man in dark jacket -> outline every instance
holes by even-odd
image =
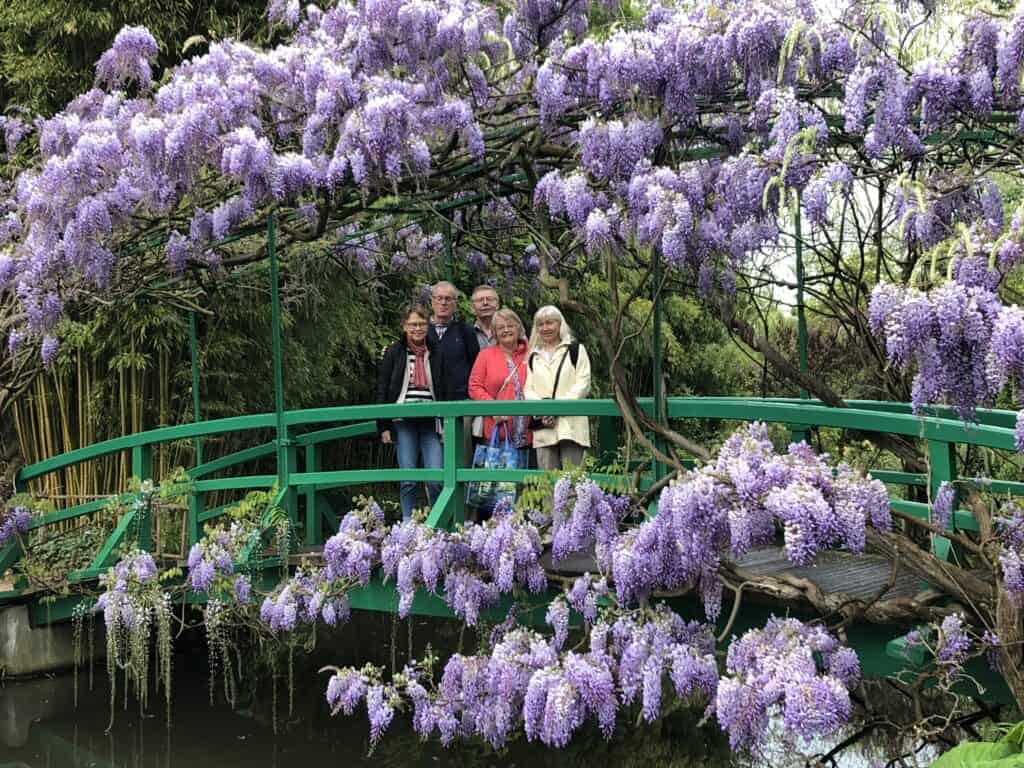
[[[428,336],[436,345],[444,360],[443,387],[449,400],[469,400],[468,383],[470,373],[479,351],[479,344],[474,327],[456,318],[455,314],[459,292],[453,284],[442,280],[431,287],[431,302],[432,314]],[[464,422],[462,462],[466,466],[472,466],[474,450],[472,434],[472,417],[465,417]]]
[[[468,382],[470,373],[479,351],[479,344],[473,327],[455,317],[458,295],[458,291],[452,283],[443,280],[431,287],[431,301],[432,315],[428,332],[428,339],[435,343],[445,362],[443,374],[445,378],[444,389],[450,399],[455,400],[468,399]]]

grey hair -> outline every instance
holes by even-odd
[[[526,341],[527,337],[524,325],[516,312],[509,308],[503,308],[496,311],[492,320],[492,329],[499,318],[509,322],[514,322],[519,328],[518,338]]]
[[[560,320],[560,343],[568,343],[572,341],[574,337],[572,330],[566,321],[561,311],[555,305],[546,305],[537,310],[533,318],[533,325],[529,342],[530,349],[537,349],[540,345],[540,338],[538,330],[538,324],[540,321],[554,318]]]
[[[431,298],[435,296],[438,289],[443,288],[451,288],[457,299],[461,294],[458,288],[454,284],[449,281],[443,280],[432,285],[430,290]]]

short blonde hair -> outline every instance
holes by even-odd
[[[497,320],[501,319],[505,321],[514,323],[519,328],[518,338],[526,341],[527,337],[524,325],[516,312],[509,308],[503,308],[496,311],[492,320],[492,330]]]
[[[533,318],[533,325],[529,341],[529,345],[530,349],[537,349],[540,344],[540,337],[537,329],[539,321],[551,319],[557,319],[561,322],[560,329],[560,343],[568,343],[572,341],[574,337],[572,330],[566,321],[561,311],[555,305],[546,305],[537,310]]]

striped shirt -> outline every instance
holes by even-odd
[[[426,387],[422,388],[413,386],[413,374],[415,363],[415,354],[411,352],[407,352],[407,359],[408,370],[407,377],[408,384],[403,402],[409,403],[416,402],[430,402],[435,399],[430,389]],[[429,367],[428,369],[428,381],[429,379]]]

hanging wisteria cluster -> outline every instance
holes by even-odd
[[[635,706],[648,723],[664,712],[666,690],[680,701],[714,712],[736,748],[757,748],[766,736],[766,720],[777,712],[787,721],[787,737],[806,739],[835,732],[851,714],[847,690],[859,680],[858,661],[823,628],[780,619],[735,641],[723,677],[716,662],[711,624],[686,621],[655,598],[659,589],[693,589],[703,597],[708,617],[718,615],[718,565],[783,532],[788,557],[804,565],[829,546],[861,551],[866,526],[889,527],[888,501],[881,486],[841,465],[836,473],[804,444],[793,444],[784,454],[774,450],[761,423],[739,430],[723,445],[716,460],[662,491],[657,516],[633,525],[628,497],[608,493],[579,472],[565,475],[554,486],[549,516],[503,504],[487,522],[466,524],[454,532],[435,529],[416,519],[386,526],[384,513],[372,499],[361,499],[324,546],[322,563],[305,563],[261,600],[258,618],[269,634],[280,637],[319,624],[338,626],[349,619],[351,592],[377,579],[395,584],[399,616],[408,616],[420,591],[437,596],[470,627],[505,616],[476,655],[455,654],[438,670],[430,656],[389,679],[378,667],[335,669],[326,693],[333,712],[352,713],[357,705],[366,705],[374,744],[399,710],[409,710],[417,733],[449,743],[459,738],[480,738],[498,748],[519,732],[550,746],[565,746],[578,729],[592,720],[610,737],[620,712]],[[142,658],[154,626],[169,650],[170,597],[149,554],[135,551],[125,557],[100,580],[104,590],[95,609],[105,614],[113,664]],[[250,585],[238,589],[237,563],[253,543],[249,526],[212,527],[191,551],[185,588],[207,598],[207,627],[212,643],[227,643],[229,612],[256,613]],[[595,570],[565,583],[561,595],[548,595],[547,633],[518,626],[515,602],[549,590],[549,576],[540,562],[549,540],[555,565],[571,555],[595,551]],[[581,642],[568,643],[575,631]]]
[[[189,585],[195,592],[204,592],[212,596],[219,593],[233,592],[234,600],[241,604],[247,604],[251,597],[251,582],[247,575],[235,572],[237,563],[246,549],[254,547],[259,540],[259,530],[253,526],[249,526],[234,520],[228,527],[219,526],[206,532],[205,536],[190,549],[188,557]]]
[[[272,633],[294,631],[297,626],[313,624],[321,620],[329,626],[344,624],[350,616],[350,608],[347,594],[352,588],[368,584],[374,568],[380,563],[382,543],[386,534],[384,514],[378,505],[370,499],[362,499],[360,505],[341,520],[338,532],[325,543],[323,552],[324,564],[319,567],[298,568],[290,579],[284,580],[274,593],[265,597],[260,608],[260,618]]]
[[[922,159],[931,134],[1021,112],[1022,15],[1004,24],[980,13],[966,20],[961,47],[946,60],[930,59],[902,68],[895,36],[857,3],[825,20],[803,2],[742,0],[723,12],[717,0],[676,7],[652,5],[641,27],[623,26],[600,38],[587,36],[590,3],[517,2],[504,12],[477,0],[340,0],[321,7],[274,1],[267,15],[291,30],[287,40],[268,51],[226,40],[157,79],[153,71],[158,45],[143,27],[124,28],[96,65],[96,86],[50,119],[3,118],[4,147],[8,154],[30,141],[39,154],[0,204],[0,289],[16,293],[27,318],[8,334],[12,350],[30,336],[39,337],[48,361],[57,353],[56,324],[79,289],[105,287],[144,249],[123,247],[154,220],[167,222],[165,250],[170,269],[221,264],[220,241],[274,207],[317,236],[345,238],[341,251],[364,269],[380,262],[399,269],[419,265],[437,250],[437,233],[412,231],[399,247],[379,248],[361,220],[365,204],[398,191],[434,204],[452,191],[434,192],[439,176],[473,175],[492,156],[538,180],[533,197],[591,253],[647,246],[692,275],[701,293],[734,289],[735,274],[759,249],[776,243],[778,207],[790,190],[806,193],[804,208],[814,224],[827,223],[830,200],[849,192],[855,175],[834,148],[859,141],[868,159]],[[895,191],[905,202],[901,213],[908,242],[927,247],[978,221],[1001,228],[998,192],[942,171],[918,176],[919,192]],[[839,92],[843,114],[830,116],[819,96]],[[548,242],[537,253],[555,259],[559,249]],[[754,108],[737,107],[739,95]]]
[[[866,526],[888,529],[891,524],[885,487],[841,465],[837,472],[804,444],[793,444],[785,454],[774,450],[762,423],[739,430],[723,445],[716,462],[662,491],[658,515],[636,526],[628,526],[629,498],[607,493],[589,478],[566,474],[555,483],[549,519],[502,505],[491,519],[448,533],[412,519],[385,529],[381,510],[371,502],[346,516],[324,549],[325,567],[311,572],[303,568],[265,599],[260,615],[272,632],[290,631],[320,619],[335,624],[322,606],[369,580],[378,564],[382,579],[395,582],[400,618],[410,614],[419,589],[442,597],[454,614],[473,627],[500,599],[547,590],[548,578],[540,563],[545,535],[551,535],[553,562],[593,549],[601,573],[581,575],[547,606],[548,636],[504,622],[484,654],[451,657],[434,685],[427,662],[411,666],[389,681],[377,667],[336,670],[326,693],[333,712],[349,713],[365,702],[375,744],[399,708],[411,708],[415,730],[448,744],[457,738],[482,738],[498,748],[517,730],[550,746],[563,746],[583,723],[593,718],[609,735],[619,708],[639,704],[648,722],[661,713],[663,677],[670,680],[679,699],[708,705],[714,701],[719,682],[710,625],[687,624],[665,606],[644,607],[658,589],[696,588],[703,598],[708,617],[716,617],[721,599],[718,571],[722,558],[739,556],[782,531],[789,558],[806,565],[823,549],[837,547],[862,552]],[[768,714],[777,711],[799,720],[797,707],[830,707],[787,735],[804,738],[832,732],[849,719],[850,705],[846,689],[859,679],[856,657],[821,628],[781,621],[744,638],[747,660],[730,668],[735,690],[723,702],[726,728],[737,748],[756,747],[764,737]],[[799,658],[790,687],[759,699],[748,692],[772,672]],[[583,620],[590,651],[565,650],[574,611]]]
[[[122,557],[116,565],[100,576],[101,592],[93,610],[103,614],[106,630],[106,657],[112,708],[114,699],[118,672],[123,674],[126,685],[131,685],[137,698],[144,704],[147,699],[150,677],[150,661],[154,656],[151,642],[155,639],[156,680],[164,689],[166,703],[170,704],[172,652],[171,622],[172,598],[160,581],[156,564],[149,552],[134,550]]]
[[[27,533],[31,529],[32,515],[31,510],[24,506],[5,506],[0,512],[0,547],[10,544],[18,537]]]
[[[817,454],[804,443],[792,444],[786,453],[775,452],[764,424],[755,423],[734,433],[723,445],[715,462],[690,473],[660,495],[657,516],[598,547],[598,559],[613,579],[619,599],[630,603],[661,590],[699,589],[709,619],[719,614],[722,588],[717,573],[724,557],[740,557],[753,547],[773,540],[778,529],[783,532],[784,552],[798,566],[810,562],[820,551],[840,547],[855,553],[863,552],[866,526],[889,531],[891,522],[887,491],[881,482],[861,476],[843,464],[834,475],[826,454]]]
[[[1015,305],[1003,305],[988,279],[989,271],[984,259],[978,264],[963,260],[953,279],[927,292],[883,282],[873,292],[869,309],[869,321],[873,331],[884,338],[888,363],[901,371],[913,371],[912,406],[916,414],[930,404],[950,403],[965,421],[974,421],[976,408],[991,405],[1002,388],[1010,382],[1024,383],[1024,312]],[[1018,450],[1024,449],[1024,421],[1018,416],[1016,440]]]
[[[770,714],[781,709],[784,730],[787,738],[800,737],[807,739],[834,732],[849,720],[852,710],[849,689],[856,686],[860,678],[860,665],[855,653],[837,642],[836,638],[819,626],[810,626],[793,619],[771,619],[763,629],[752,630],[730,645],[726,666],[727,674],[718,685],[715,708],[720,723],[729,733],[731,746],[735,748],[757,744],[763,737],[768,727]]]
[[[997,520],[1001,548],[999,555],[999,562],[1005,588],[1010,596],[1020,604],[1024,604],[1024,553],[1024,510],[1014,501],[1003,506],[1000,516]]]

